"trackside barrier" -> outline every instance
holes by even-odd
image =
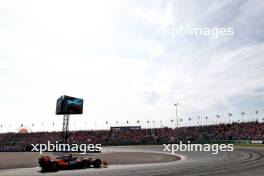
[[[264,144],[264,140],[251,140],[251,144]]]
[[[251,140],[207,140],[209,141],[205,140],[203,141],[190,141],[190,143],[197,144],[251,144]],[[189,142],[187,141],[182,141],[182,143],[186,144]],[[180,143],[178,142],[180,141],[176,142],[176,143]]]

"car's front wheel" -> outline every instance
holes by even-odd
[[[96,168],[100,168],[100,167],[102,163],[103,162],[99,159],[97,159],[92,162],[92,163],[95,169]]]

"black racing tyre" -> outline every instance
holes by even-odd
[[[93,161],[92,164],[94,167],[95,168],[100,168],[100,167],[102,163],[103,162],[99,159],[97,159]]]
[[[54,171],[57,171],[58,170],[58,166],[57,162],[53,162],[50,164],[50,168]]]

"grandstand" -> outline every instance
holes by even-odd
[[[173,143],[179,141],[205,141],[228,140],[264,140],[264,123],[254,122],[247,122],[245,123],[241,123],[223,124],[203,126],[183,127],[173,129],[165,127],[165,128],[146,129],[134,128],[136,129],[126,128],[122,130],[99,130],[77,131],[71,132],[69,140],[70,143],[75,143],[79,144],[84,143],[92,143],[94,144],[99,143],[104,146],[111,145],[125,145],[150,144],[154,144]],[[4,133],[0,134],[0,146],[13,146],[25,148],[33,144],[44,144],[48,141],[53,142],[61,140],[61,132],[32,132],[28,133]]]

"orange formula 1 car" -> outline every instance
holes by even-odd
[[[76,157],[72,157],[72,155],[66,155],[57,158],[53,160],[48,156],[43,156],[39,158],[39,164],[42,169],[42,171],[56,171],[60,169],[73,169],[84,168],[88,168],[92,166],[95,168],[99,168],[103,162],[99,159],[92,160],[91,158]]]

